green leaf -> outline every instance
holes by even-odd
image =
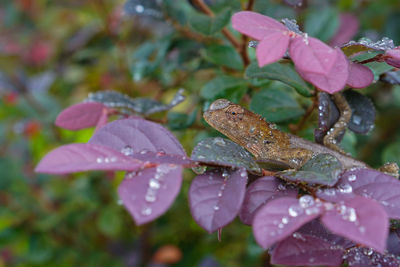
[[[201,90],[200,95],[204,98],[210,100],[212,100],[225,97],[228,92],[229,94],[228,89],[235,89],[238,87],[243,87],[247,85],[247,81],[243,79],[225,75],[221,75],[208,82]]]
[[[268,87],[270,88],[265,88],[253,95],[252,100],[250,104],[250,108],[252,111],[261,115],[269,121],[272,122],[280,122],[296,118],[304,114],[304,111],[290,93],[282,88]]]
[[[231,10],[232,9],[229,8],[225,9],[214,17],[212,17],[205,15],[197,13],[195,14],[190,18],[189,17],[189,22],[192,28],[196,31],[205,35],[212,35],[220,31],[221,30],[229,23],[231,15]]]
[[[292,66],[293,65],[287,64],[275,63],[259,68],[257,63],[253,62],[248,66],[246,70],[245,75],[250,78],[260,78],[280,81],[292,87],[300,94],[304,96],[308,97],[312,96],[312,90],[311,86],[306,83],[297,73]]]
[[[298,171],[292,170],[284,171],[279,173],[278,176],[293,182],[305,182],[309,184],[317,184],[331,186],[335,185],[339,178],[339,174],[341,173],[342,169],[342,165],[339,160],[335,157],[329,154],[319,154],[305,163]]]
[[[227,167],[234,167],[245,168],[249,171],[255,173],[260,173],[261,170],[250,153],[243,148],[237,144],[227,139],[219,137],[209,138],[200,141],[193,150],[191,155],[191,159],[193,160],[212,165]]]
[[[242,70],[243,68],[243,63],[240,56],[237,52],[232,46],[220,45],[209,45],[203,52],[203,57],[207,60],[214,64],[223,66],[238,70]]]
[[[122,224],[121,217],[116,207],[112,205],[111,205],[101,210],[99,217],[97,221],[97,225],[100,231],[104,234],[108,236],[113,237],[117,235],[120,231],[122,228]]]
[[[400,142],[396,142],[387,146],[384,150],[382,155],[382,159],[384,163],[389,162],[394,162],[398,164],[400,167]]]
[[[325,42],[329,41],[329,40],[336,32],[339,26],[339,15],[337,10],[333,8],[326,8],[322,9],[314,9],[309,12],[306,18],[304,27],[305,31],[311,36],[315,37]]]
[[[175,130],[179,130],[184,129],[189,127],[195,122],[197,114],[197,109],[192,112],[192,113],[188,115],[183,113],[174,112],[170,111],[167,116],[168,120],[168,125],[170,129]]]

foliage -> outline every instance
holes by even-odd
[[[398,69],[400,65],[399,24],[394,20],[397,1],[374,2],[340,1],[335,4],[318,1],[237,1],[213,0],[174,1],[170,0],[84,1],[60,2],[23,0],[0,3],[0,97],[0,141],[2,145],[0,163],[3,173],[0,183],[0,266],[69,266],[74,265],[151,266],[155,264],[185,266],[196,264],[236,266],[263,264],[267,260],[277,265],[338,266],[345,264],[352,266],[398,266],[400,262],[400,183],[397,178],[371,168],[344,169],[340,159],[329,153],[315,155],[299,169],[283,170],[270,169],[268,164],[280,164],[279,159],[257,159],[242,146],[222,137],[201,118],[202,114],[231,102],[238,103],[277,125],[268,124],[275,130],[280,129],[320,143],[339,119],[339,107],[332,94],[342,92],[353,113],[335,141],[342,144],[343,149],[375,168],[389,161],[400,162],[398,118],[400,93]],[[236,114],[227,114],[226,120],[241,118]]]

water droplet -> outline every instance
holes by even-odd
[[[144,7],[142,5],[138,5],[135,7],[135,11],[138,13],[143,13],[144,11]]]
[[[360,226],[359,229],[359,230],[361,233],[365,233],[365,229],[366,230],[364,226]]]
[[[166,152],[165,151],[161,149],[162,150],[159,150],[156,154],[156,156],[161,156],[166,155]]]
[[[293,238],[299,239],[303,241],[307,241],[306,240],[302,234],[297,232],[296,232],[292,234]]]
[[[308,215],[318,214],[320,212],[319,207],[315,206],[313,207],[312,207],[305,209],[305,213]]]
[[[222,174],[222,177],[226,178],[230,175],[229,174],[225,169]]]
[[[214,210],[217,211],[219,210],[219,206],[215,205],[217,206],[214,206]]]
[[[221,190],[218,194],[218,197],[222,197],[223,193],[222,195],[222,191]]]
[[[255,127],[251,127],[249,131],[250,133],[254,133],[255,131]]]
[[[340,184],[338,187],[339,191],[342,193],[352,193],[353,190],[351,189],[353,189],[351,185],[346,183],[344,184]]]
[[[144,149],[140,151],[140,154],[145,154],[149,152],[149,150],[145,149]]]
[[[125,147],[121,149],[121,153],[125,155],[126,156],[130,156],[134,154],[134,151],[132,147],[128,145],[126,146]]]
[[[117,204],[119,205],[123,205],[123,201],[120,199],[118,199]]]
[[[155,202],[156,200],[156,195],[154,194],[146,194],[145,196],[145,200],[148,202]]]
[[[213,140],[213,144],[223,147],[227,144],[225,142],[222,138],[218,137]]]
[[[291,217],[296,217],[303,213],[303,210],[299,205],[295,204],[297,205],[293,205],[289,207],[288,212]]]
[[[353,114],[352,118],[352,122],[357,125],[360,125],[362,121],[362,117],[361,117],[357,115]]]
[[[285,224],[287,224],[289,222],[289,218],[287,217],[283,217],[282,219],[282,223]]]
[[[96,159],[97,164],[98,163],[102,163],[103,162],[103,158],[100,158],[100,157]]]
[[[150,179],[149,184],[150,188],[155,189],[159,189],[160,187],[160,182],[159,184],[158,180],[154,179]]]
[[[299,198],[299,203],[302,208],[307,208],[313,205],[314,205],[314,198],[312,196],[308,195],[305,195]]]
[[[246,171],[242,171],[240,174],[240,176],[244,178],[247,177],[247,172]]]
[[[141,214],[146,216],[151,215],[152,211],[153,210],[149,207],[144,207],[141,212]]]
[[[284,224],[283,223],[279,223],[278,226],[278,228],[282,229],[283,227],[284,229]]]
[[[104,161],[105,163],[109,163],[110,161],[111,160],[107,157],[103,159],[105,160]]]
[[[348,181],[352,182],[356,181],[357,177],[357,176],[353,174],[348,177]]]

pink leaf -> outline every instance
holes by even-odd
[[[169,164],[162,164],[154,168],[148,168],[143,170],[138,173],[128,173],[119,186],[118,191],[119,197],[124,205],[133,217],[137,225],[147,223],[157,218],[165,213],[172,204],[180,190],[182,181],[182,167]]]
[[[302,72],[320,74],[329,74],[336,63],[338,56],[334,49],[327,45],[321,41],[315,38],[309,37],[298,37],[293,39],[292,39],[289,47],[290,51],[290,56],[295,64],[297,70]]]
[[[104,119],[104,114],[107,108],[103,104],[94,102],[92,103],[82,103],[71,106],[61,112],[56,119],[55,124],[60,127],[70,130],[78,130],[91,127],[97,126],[100,121],[101,123]]]
[[[277,178],[270,176],[259,178],[255,181],[247,188],[246,193],[241,210],[239,215],[242,222],[245,224],[251,225],[255,214],[263,205],[272,200],[276,198],[287,196],[295,198],[297,195],[297,190],[287,188],[282,184],[281,184]]]
[[[189,199],[192,216],[199,225],[206,230],[211,233],[221,228],[231,222],[236,216],[241,208],[245,193],[247,181],[247,174],[244,168],[232,172],[222,171],[207,172],[196,177],[191,184],[189,191]]]
[[[296,67],[296,69],[302,78],[316,86],[319,89],[328,93],[332,94],[341,90],[344,88],[348,79],[349,72],[348,71],[348,60],[340,49],[336,48],[336,54],[338,55],[334,64],[329,73],[324,74],[313,72],[309,72],[301,70]]]
[[[259,68],[261,67],[274,62],[278,60],[283,57],[287,49],[289,42],[290,37],[288,35],[281,32],[276,32],[266,36],[257,46],[256,50],[256,54],[258,61]]]
[[[340,266],[343,260],[342,259],[344,250],[342,248],[333,246],[328,242],[321,238],[305,234],[297,233],[297,232],[277,244],[275,248],[273,249],[271,257],[271,264],[294,266],[319,266],[323,265],[332,266]]]
[[[124,155],[119,152],[109,148],[93,144],[71,144],[59,147],[51,151],[40,161],[35,170],[36,172],[54,174],[62,174],[93,170],[121,170],[130,171],[135,170],[143,166],[142,162],[131,158]]]
[[[337,31],[329,43],[332,47],[339,46],[348,42],[357,34],[359,28],[359,24],[358,20],[356,16],[349,13],[342,13],[344,14],[340,14],[340,22],[339,27]]]
[[[273,33],[285,31],[289,31],[284,25],[273,19],[267,16],[262,15],[258,13],[249,11],[240,11],[242,12],[235,13],[232,17],[232,27],[236,30],[248,36],[257,40],[262,40],[266,36]]]
[[[385,211],[381,205],[375,201],[364,197],[357,196],[353,198],[345,200],[342,202],[337,204],[331,209],[326,211],[324,215],[321,218],[322,223],[332,232],[364,245],[375,249],[380,252],[384,252],[386,245],[386,240],[388,235],[389,219]]]
[[[391,49],[386,51],[385,55],[386,59],[385,58],[386,63],[397,68],[400,68],[400,47],[395,47],[397,48]]]
[[[363,65],[351,62],[349,62],[349,74],[347,82],[347,85],[353,88],[363,88],[368,86],[372,83],[374,79],[374,75],[372,71],[367,67]]]
[[[277,242],[286,238],[306,223],[320,216],[320,215],[323,210],[320,206],[316,204],[311,196],[306,195],[298,199],[286,197],[279,198],[271,201],[258,210],[253,220],[253,233],[258,244],[265,249],[270,247]]]
[[[149,151],[184,156],[186,155],[180,143],[172,133],[160,125],[156,123],[145,120],[141,118],[130,118],[114,121],[107,124],[96,132],[89,141],[89,143],[103,145],[114,149],[120,151],[126,155],[132,156],[136,153]]]

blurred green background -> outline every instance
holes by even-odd
[[[149,225],[137,227],[125,209],[119,204],[116,189],[123,177],[123,173],[84,173],[62,177],[37,174],[32,171],[40,158],[54,147],[73,142],[87,142],[94,129],[73,132],[57,128],[52,124],[61,110],[86,98],[88,93],[111,89],[136,97],[146,97],[168,102],[179,88],[185,88],[186,101],[170,111],[155,115],[152,119],[166,123],[180,140],[189,155],[197,140],[215,134],[201,119],[201,110],[214,99],[224,97],[249,105],[255,109],[262,108],[264,91],[285,87],[278,82],[264,81],[246,82],[243,77],[243,62],[232,46],[219,31],[221,27],[206,27],[207,19],[187,0],[164,0],[160,10],[156,0],[144,9],[156,11],[149,14],[127,14],[123,0],[1,0],[0,5],[0,266],[268,266],[267,256],[253,239],[250,227],[242,225],[237,219],[223,230],[221,243],[215,234],[209,235],[192,220],[188,206],[187,193],[194,172],[186,169],[182,190],[172,207],[165,215]],[[358,19],[359,29],[355,39],[366,36],[374,40],[387,36],[393,39],[396,45],[400,45],[400,2],[396,0],[371,0],[309,1],[296,9],[286,3],[297,1],[255,0],[253,10],[277,18],[296,18],[311,35],[328,42],[338,30],[340,14],[351,13]],[[345,149],[373,166],[378,166],[387,161],[400,162],[400,87],[378,82],[361,91],[372,99],[377,109],[377,123],[373,132],[366,136],[346,134],[344,145]],[[219,23],[241,39],[229,26],[230,15],[246,6],[248,1],[230,0],[205,1],[218,16]],[[289,123],[297,123],[310,101],[289,87],[284,90],[286,96],[293,99],[296,113],[284,118],[285,108],[274,117],[280,127],[286,129]],[[300,135],[310,139],[317,121],[313,118],[309,120]],[[254,50],[249,48],[250,58],[254,58]],[[254,94],[259,101],[250,102]]]

